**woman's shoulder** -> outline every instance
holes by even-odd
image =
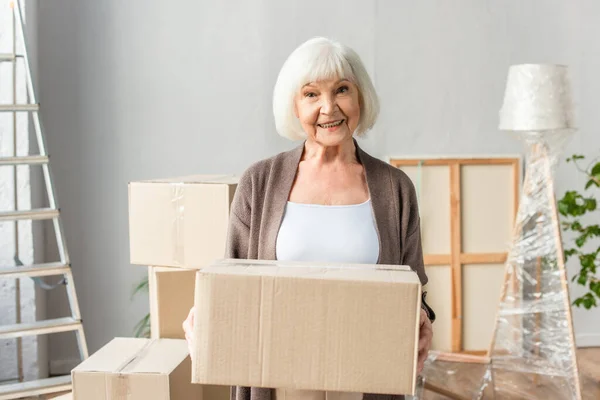
[[[261,190],[269,181],[273,175],[280,176],[286,173],[286,170],[291,169],[294,173],[297,166],[293,166],[294,158],[297,155],[298,149],[296,148],[291,150],[279,153],[268,158],[262,159],[251,164],[243,173],[240,177],[240,181],[239,185]]]
[[[414,185],[411,179],[405,172],[389,163],[373,156],[363,151],[361,158],[365,158],[363,164],[367,163],[368,167],[377,171],[377,174],[389,174],[392,184],[398,187],[402,191],[414,191]]]

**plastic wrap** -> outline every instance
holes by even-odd
[[[185,258],[184,245],[184,233],[185,213],[184,182],[179,183],[173,183],[171,188],[172,192],[171,201],[174,216],[172,222],[172,230],[171,241],[172,243],[171,247],[173,250],[172,258],[174,266],[181,266],[184,262]]]
[[[439,400],[443,399],[466,400],[485,398],[494,398],[491,396],[483,396],[490,393],[489,378],[491,372],[489,366],[489,358],[485,357],[435,352],[430,352],[426,361],[417,392],[422,394],[418,399],[432,399]],[[427,395],[423,395],[426,389]]]
[[[493,338],[488,359],[483,358],[460,361],[461,356],[446,357],[441,353],[432,353],[428,359],[423,373],[425,388],[442,395],[447,392],[443,398],[466,399],[581,399],[579,376],[577,366],[566,272],[552,175],[562,150],[570,135],[570,131],[562,130],[542,133],[528,132],[518,134],[527,144],[526,174],[508,258]]]
[[[558,130],[544,133],[525,132],[519,134],[527,146],[526,173],[511,247],[506,266],[506,278],[504,283],[490,355],[491,381],[497,398],[536,398],[581,399],[577,367],[567,279],[552,175],[564,147],[571,135],[569,130]]]

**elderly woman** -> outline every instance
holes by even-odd
[[[423,266],[419,216],[414,185],[402,171],[369,155],[359,147],[353,137],[362,135],[374,126],[379,110],[378,98],[372,83],[358,55],[351,49],[339,43],[323,38],[314,38],[299,46],[287,59],[281,70],[275,86],[273,108],[278,134],[293,140],[304,139],[303,143],[295,149],[255,163],[242,175],[232,204],[226,254],[227,258],[344,263],[359,263],[408,265],[415,270],[423,285],[428,281]],[[327,393],[279,389],[238,387],[232,389],[232,400],[263,400],[326,399]],[[432,338],[431,322],[436,317],[424,301],[421,316],[418,368],[421,372]],[[193,308],[183,325],[188,341],[192,334]],[[377,400],[399,399],[403,397],[366,394],[364,398]],[[348,399],[363,398],[361,394],[337,394]]]

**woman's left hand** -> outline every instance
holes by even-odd
[[[420,313],[420,323],[419,344],[418,359],[417,370],[417,374],[420,374],[423,370],[425,361],[426,361],[431,344],[433,335],[432,325],[429,319],[425,310],[421,308]]]

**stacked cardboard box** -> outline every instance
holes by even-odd
[[[223,257],[231,203],[238,181],[238,177],[227,175],[196,175],[179,178],[133,182],[129,186],[130,261],[135,264],[148,266],[150,309],[150,329],[152,339],[166,338],[185,339],[182,324],[194,302],[195,270]],[[204,400],[225,400],[229,398],[229,386],[204,385]]]
[[[220,175],[198,175],[180,178],[134,182],[129,184],[129,219],[130,241],[130,260],[132,264],[148,266],[158,266],[192,268],[201,268],[217,258],[223,258],[225,250],[225,242],[229,218],[229,210],[238,181],[237,177]]]
[[[203,400],[203,387],[190,383],[191,364],[186,340],[176,339],[162,339],[116,338],[82,363],[72,371],[73,393],[74,399],[96,400],[113,399],[146,400],[150,399],[171,400]]]

